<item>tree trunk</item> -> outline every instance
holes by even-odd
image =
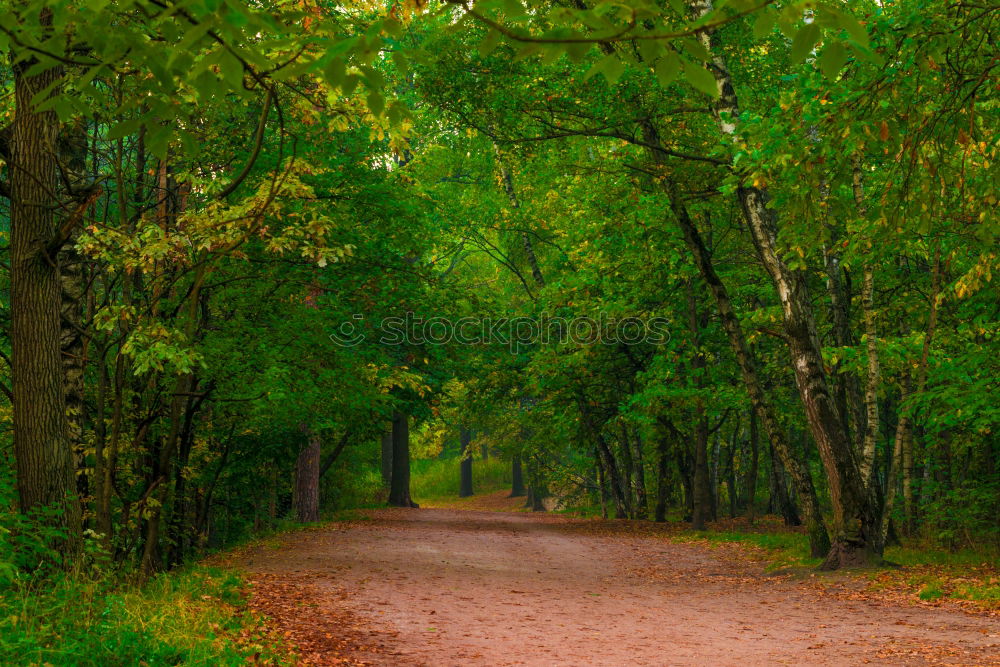
[[[84,262],[74,246],[78,235],[76,228],[68,232],[64,245],[58,255],[61,290],[61,349],[64,372],[65,397],[69,446],[74,455],[77,489],[82,504],[86,503],[91,493],[90,478],[92,471],[88,465],[83,437],[86,404],[84,392],[85,361],[87,348],[83,326],[84,305],[88,291],[84,273]],[[58,157],[61,182],[60,199],[64,208],[69,203],[75,212],[74,216],[82,216],[88,205],[88,198],[84,187],[86,183],[87,125],[81,118],[64,127],[58,142],[60,152]]]
[[[751,410],[750,417],[750,433],[749,433],[751,452],[751,463],[745,487],[745,491],[747,514],[748,519],[751,524],[755,521],[756,515],[756,492],[759,464],[759,447],[758,426],[756,413]]]
[[[613,453],[602,436],[598,433],[597,440],[599,454],[603,457],[604,467],[609,484],[615,508],[615,519],[625,519],[630,517],[629,505],[625,487],[619,471],[619,467]]]
[[[392,475],[392,457],[393,447],[392,432],[391,427],[382,433],[380,438],[381,450],[381,477],[384,487],[388,488]]]
[[[509,497],[524,497],[526,493],[524,485],[523,474],[520,455],[516,455],[511,458],[512,474],[512,487]]]
[[[620,451],[621,463],[620,469],[623,477],[623,488],[628,500],[629,513],[628,518],[632,519],[636,518],[636,490],[633,478],[634,466],[631,447],[629,441],[624,425],[623,420],[619,419],[619,430],[621,434],[618,450]]]
[[[601,512],[602,519],[608,519],[607,498],[607,491],[606,478],[600,456],[595,451],[594,455],[595,465],[595,473],[597,484],[597,497]]]
[[[715,298],[718,314],[741,372],[741,376],[755,414],[763,427],[772,448],[779,455],[784,466],[790,473],[805,514],[812,557],[823,557],[829,550],[830,540],[821,511],[811,475],[804,461],[795,455],[786,441],[772,403],[757,372],[757,363],[751,351],[725,285],[715,270],[711,256],[685,206],[676,183],[669,180],[666,184],[673,216],[681,230],[696,267]],[[644,123],[643,128],[647,143],[657,147],[660,143],[659,135],[651,123]]]
[[[709,464],[710,478],[710,492],[711,504],[710,521],[718,520],[719,513],[721,466],[721,437],[716,427],[713,437],[712,456]]]
[[[470,451],[471,439],[471,433],[466,427],[462,426],[460,430],[461,451],[460,472],[460,484],[459,497],[468,497],[474,495],[472,474],[473,472],[473,465],[472,452]]]
[[[12,127],[10,177],[11,211],[10,267],[11,279],[11,328],[14,449],[20,510],[26,513],[44,507],[60,508],[58,515],[45,515],[44,521],[63,531],[60,550],[72,556],[81,540],[81,510],[76,491],[73,456],[69,443],[60,337],[61,283],[56,259],[49,247],[59,234],[56,220],[58,181],[56,163],[59,124],[54,110],[36,112],[32,99],[37,92],[58,84],[62,77],[62,67],[53,67],[32,76],[25,75],[36,63],[30,60],[14,65],[15,116]],[[51,23],[51,15],[46,10],[40,19],[43,24]]]
[[[74,465],[76,472],[77,489],[81,502],[85,503],[90,494],[89,483],[90,472],[87,465],[83,435],[86,403],[84,397],[85,353],[84,338],[81,332],[85,288],[82,259],[73,247],[66,247],[59,255],[61,294],[61,328],[60,343],[63,365],[68,445],[73,453]]]
[[[631,441],[634,447],[633,460],[634,471],[633,476],[636,492],[636,497],[635,518],[641,520],[648,520],[649,516],[648,496],[645,479],[645,471],[644,456],[642,440],[640,433],[636,430],[633,434]]]
[[[784,470],[772,446],[770,450],[771,468],[771,485],[772,497],[782,515],[785,525],[792,526],[797,526],[802,524],[797,511],[788,493],[784,477]],[[819,557],[824,554],[820,554],[812,557]]]
[[[394,413],[392,424],[392,476],[388,504],[397,507],[419,507],[412,500],[410,494],[410,463],[408,417],[398,412]]]
[[[874,305],[874,271],[870,263],[863,266],[863,277],[861,298],[865,333],[866,350],[868,358],[867,363],[864,402],[864,433],[861,454],[861,475],[870,492],[874,491],[874,480],[876,447],[879,428],[877,393],[880,371],[877,344],[877,332]],[[856,158],[854,164],[852,175],[852,186],[854,199],[859,213],[863,218],[867,213],[867,207],[864,200],[864,192],[860,160]]]
[[[712,504],[708,464],[708,421],[702,409],[695,419],[695,452],[694,471],[692,483],[692,494],[693,502],[691,523],[693,530],[705,530],[706,524],[710,517]]]
[[[879,560],[878,545],[879,522],[862,479],[853,448],[835,401],[824,367],[810,295],[803,272],[791,269],[784,261],[777,243],[778,229],[774,211],[767,208],[767,191],[742,185],[737,188],[737,197],[756,249],[776,289],[782,310],[784,330],[800,398],[826,473],[833,511],[834,527],[833,544],[822,567],[830,570],[845,565],[866,564]],[[710,65],[716,79],[719,96],[713,110],[720,130],[727,139],[735,138],[739,107],[732,79],[723,56],[715,54]],[[711,0],[697,0],[691,5],[699,19],[713,11]],[[714,47],[711,33],[705,31],[698,36],[710,53]],[[810,517],[809,498],[799,497]]]
[[[670,442],[665,428],[657,431],[657,496],[654,517],[655,522],[665,522],[669,495],[668,479]]]
[[[729,517],[734,519],[737,515],[737,509],[739,501],[736,481],[735,466],[735,456],[737,444],[739,437],[740,426],[739,421],[734,429],[729,443],[727,455],[726,482],[728,490],[729,510]]]
[[[710,475],[708,457],[708,442],[709,434],[708,419],[703,400],[699,396],[695,410],[695,418],[694,466],[692,483],[693,501],[691,522],[693,530],[705,530],[707,522],[712,518],[712,493],[710,485]],[[690,364],[696,388],[700,390],[704,388],[705,357],[700,348],[700,332],[703,323],[698,311],[698,305],[692,281],[688,280],[687,285],[688,311],[688,322],[692,345]]]
[[[319,521],[319,491],[321,446],[319,437],[310,430],[302,428],[307,440],[301,446],[296,460],[295,481],[295,510],[296,520],[301,523],[307,523]]]

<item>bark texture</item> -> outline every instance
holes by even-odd
[[[62,508],[61,514],[50,521],[67,533],[66,544],[72,550],[78,542],[81,529],[81,514],[76,492],[72,451],[69,444],[60,335],[61,286],[57,261],[50,251],[50,245],[57,236],[57,138],[60,126],[54,111],[37,111],[32,100],[36,93],[59,83],[63,70],[56,66],[28,77],[26,72],[36,63],[29,61],[14,65],[14,85],[16,112],[12,127],[10,180],[11,200],[11,312],[12,388],[14,396],[14,448],[20,509],[26,512],[45,506]]]
[[[319,437],[310,431],[306,433],[307,438],[300,448],[296,462],[295,485],[295,512],[297,521],[301,523],[315,522],[319,520],[319,498],[320,458],[321,446]]]

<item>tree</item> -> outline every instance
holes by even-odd
[[[409,420],[407,416],[398,411],[393,414],[392,427],[392,441],[393,445],[392,462],[392,478],[390,483],[389,504],[398,507],[418,507],[410,498],[410,462],[409,439]]]
[[[472,468],[473,462],[471,449],[472,435],[468,428],[463,426],[460,430],[460,482],[459,497],[466,497],[474,495],[473,487]]]

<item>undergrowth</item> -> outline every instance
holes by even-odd
[[[456,458],[451,459],[429,459],[413,461],[411,469],[411,495],[416,502],[454,497],[458,495],[460,479],[460,461]],[[473,461],[473,490],[476,495],[491,493],[509,487],[511,480],[510,462],[492,458],[487,460],[477,459]]]
[[[1000,555],[986,549],[953,551],[925,544],[908,544],[887,547],[883,558],[894,567],[873,569],[865,575],[870,579],[869,589],[873,591],[900,591],[924,601],[955,600],[972,602],[977,606],[990,609],[1000,609]],[[710,543],[734,542],[755,547],[765,552],[768,562],[767,571],[789,568],[816,568],[822,560],[809,557],[807,535],[796,532],[686,531],[675,538],[684,541],[701,540]]]
[[[242,665],[253,659],[265,664],[282,664],[280,646],[267,635],[259,619],[246,612],[242,579],[231,571],[195,566],[157,576],[142,587],[125,584],[110,577],[95,577],[74,573],[48,576],[43,582],[17,578],[0,590],[0,664],[125,666],[130,665]]]

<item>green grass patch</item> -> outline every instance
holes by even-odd
[[[675,539],[682,541],[703,540],[712,543],[737,543],[757,548],[765,554],[769,563],[765,570],[771,571],[788,567],[816,567],[821,563],[821,559],[810,558],[808,540],[805,534],[791,532],[775,533],[736,532],[730,531],[686,531]]]
[[[12,580],[0,592],[0,664],[39,665],[89,665],[105,667],[133,665],[245,665],[255,655],[265,664],[284,664],[281,647],[267,635],[260,621],[244,611],[243,580],[232,571],[196,566],[160,575],[139,588],[109,577],[96,579],[77,574],[57,575],[41,582]]]
[[[411,467],[411,495],[416,502],[457,497],[459,492],[460,478],[460,461],[456,458],[450,459],[429,459],[413,461]],[[486,461],[479,459],[473,460],[473,490],[478,495],[495,492],[508,487],[511,483],[511,465],[509,461],[492,458]]]
[[[1000,563],[1000,553],[991,553],[986,551],[965,549],[956,551],[945,550],[929,546],[918,546],[908,545],[888,547],[885,552],[884,556],[887,561],[905,566],[946,566],[969,567],[987,566]]]
[[[945,596],[946,594],[942,587],[942,583],[939,581],[934,581],[926,584],[918,590],[918,594],[919,599],[927,601],[932,601]]]

